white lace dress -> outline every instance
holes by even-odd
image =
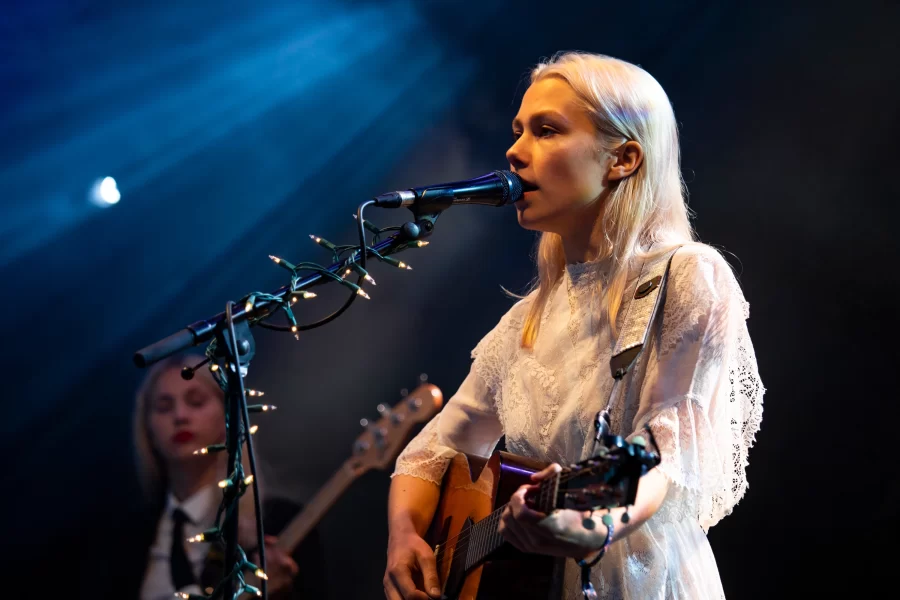
[[[761,424],[763,389],[746,323],[750,310],[727,262],[711,248],[696,243],[682,248],[673,257],[663,315],[631,376],[622,400],[611,411],[613,432],[626,436],[638,433],[648,422],[659,446],[660,468],[672,483],[661,509],[631,535],[614,543],[592,573],[592,581],[601,599],[703,599],[724,597],[716,562],[704,532],[729,513],[748,488],[745,473],[749,449]],[[531,296],[515,304],[474,349],[472,370],[442,411],[414,438],[397,460],[394,474],[407,474],[439,484],[450,459],[458,450],[488,457],[504,434],[509,452],[567,465],[591,456],[593,418],[607,403],[613,383],[608,364],[615,341],[601,321],[597,289],[607,278],[601,263],[571,264],[548,303],[534,350],[521,349],[519,341]],[[567,559],[564,599],[582,598],[576,563]]]

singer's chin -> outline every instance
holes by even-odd
[[[539,228],[535,220],[531,218],[535,209],[529,206],[526,200],[520,200],[514,204],[516,210],[517,218],[519,225],[525,229],[532,230],[538,230]]]

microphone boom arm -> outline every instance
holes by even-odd
[[[223,311],[209,318],[197,321],[172,334],[137,351],[133,357],[134,364],[141,368],[149,366],[180,351],[211,341],[217,333],[227,328],[226,313]],[[270,295],[277,299],[260,299],[255,302],[251,312],[247,312],[242,305],[232,312],[232,318],[235,323],[248,320],[251,316],[258,321],[271,315],[281,308],[281,303],[286,295],[329,282],[333,279],[316,271],[296,281],[294,285],[284,285]],[[423,215],[422,219],[414,223],[415,227],[404,227],[400,233],[393,235],[374,246],[366,246],[366,258],[374,258],[379,255],[386,256],[409,248],[411,243],[428,236],[432,233],[437,215]],[[336,275],[351,262],[357,262],[360,256],[357,249],[350,257],[332,264],[326,270]]]

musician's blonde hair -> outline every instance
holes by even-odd
[[[630,63],[603,55],[567,51],[535,66],[531,74],[531,85],[548,77],[556,77],[569,84],[594,123],[600,149],[611,150],[632,139],[643,147],[643,161],[636,171],[624,179],[610,182],[609,192],[595,226],[602,234],[603,241],[597,259],[612,259],[608,287],[600,290],[602,304],[613,332],[630,270],[640,260],[658,255],[677,245],[691,242],[694,238],[685,201],[685,190],[680,171],[680,154],[677,126],[670,101],[660,84],[646,71]],[[534,297],[524,325],[521,343],[526,348],[533,347],[539,332],[541,316],[552,291],[563,275],[566,263],[561,236],[544,231],[540,236],[536,252],[537,278],[532,290]]]

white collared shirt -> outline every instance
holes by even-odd
[[[196,535],[214,526],[216,512],[221,499],[216,486],[208,486],[198,491],[181,503],[169,492],[164,512],[160,519],[155,540],[150,550],[140,596],[141,600],[172,600],[176,591],[198,594],[204,594],[198,585],[193,585],[177,590],[173,586],[170,569],[170,555],[174,523],[172,517],[174,510],[179,507],[188,517],[189,521],[184,524],[184,538]],[[209,548],[209,542],[189,543],[185,542],[186,553],[198,582]]]

